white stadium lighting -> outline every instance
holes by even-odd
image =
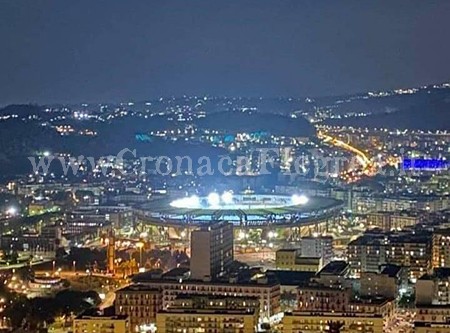
[[[200,200],[197,196],[193,195],[193,196],[183,198],[172,201],[170,204],[172,207],[181,208],[199,208],[200,206]]]
[[[208,195],[207,199],[209,206],[219,206],[220,202],[220,197],[218,193],[213,192]]]
[[[192,196],[187,198],[187,208],[198,208],[200,205],[200,198],[195,195]]]
[[[233,196],[232,192],[228,191],[226,192],[224,192],[221,197],[223,203],[227,205],[229,205],[233,203]]]
[[[299,195],[294,194],[291,198],[291,202],[295,205],[302,205],[306,204],[309,200],[305,195]]]

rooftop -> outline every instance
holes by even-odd
[[[389,264],[384,266],[381,272],[381,274],[387,275],[390,277],[397,277],[403,267],[395,265]]]
[[[268,269],[267,274],[273,274],[278,281],[279,281],[280,285],[284,285],[297,286],[303,283],[311,281],[309,280],[316,274],[313,272],[298,271],[286,270],[269,270]]]
[[[290,253],[298,251],[298,249],[280,249],[276,251],[279,252],[288,252]]]
[[[448,267],[442,267],[438,268],[434,268],[432,273],[428,273],[422,276],[419,280],[423,280],[442,279],[446,279],[450,278],[450,268]]]
[[[204,315],[230,315],[234,314],[241,315],[253,315],[257,311],[253,308],[239,309],[223,309],[219,310],[215,309],[195,309],[173,308],[167,308],[169,309],[159,311],[158,314],[165,314],[177,313],[197,315],[197,314]]]
[[[259,300],[259,298],[255,296],[249,297],[251,296],[230,296],[232,295],[226,296],[222,295],[204,294],[187,294],[181,293],[176,296],[177,301],[178,300],[184,299],[188,300],[195,299],[220,300],[224,300],[228,299],[237,300],[248,300],[250,299],[255,300]]]
[[[142,284],[136,283],[138,284],[132,284],[120,289],[116,291],[116,293],[121,292],[145,292],[143,291],[150,292],[159,292],[159,289],[152,287],[148,285]]]
[[[348,269],[349,265],[346,261],[340,260],[342,261],[333,261],[329,263],[321,269],[318,273],[318,275],[324,274],[331,275],[344,275],[346,270]]]
[[[319,265],[321,261],[321,257],[304,257],[300,256],[295,258],[295,264],[298,265]]]

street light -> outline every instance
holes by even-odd
[[[142,248],[144,247],[144,243],[140,242],[138,242],[137,244],[136,242],[136,247],[139,248],[140,257],[139,266],[140,267],[142,267]]]

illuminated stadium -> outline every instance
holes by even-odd
[[[158,199],[142,205],[140,209],[141,218],[150,224],[173,226],[196,225],[213,221],[227,221],[242,227],[259,227],[265,225],[274,225],[288,227],[314,223],[328,217],[336,216],[342,208],[342,202],[331,198],[321,197],[310,197],[295,194],[291,196],[272,194],[235,194],[231,192],[217,193],[213,192],[206,196],[198,196],[194,195],[175,199],[171,198]]]

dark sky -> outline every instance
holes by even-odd
[[[450,78],[450,1],[368,1],[234,0],[107,0],[0,0],[0,105],[22,102],[66,102],[143,100],[160,96],[195,94],[250,96],[314,96],[411,86],[446,81]]]

